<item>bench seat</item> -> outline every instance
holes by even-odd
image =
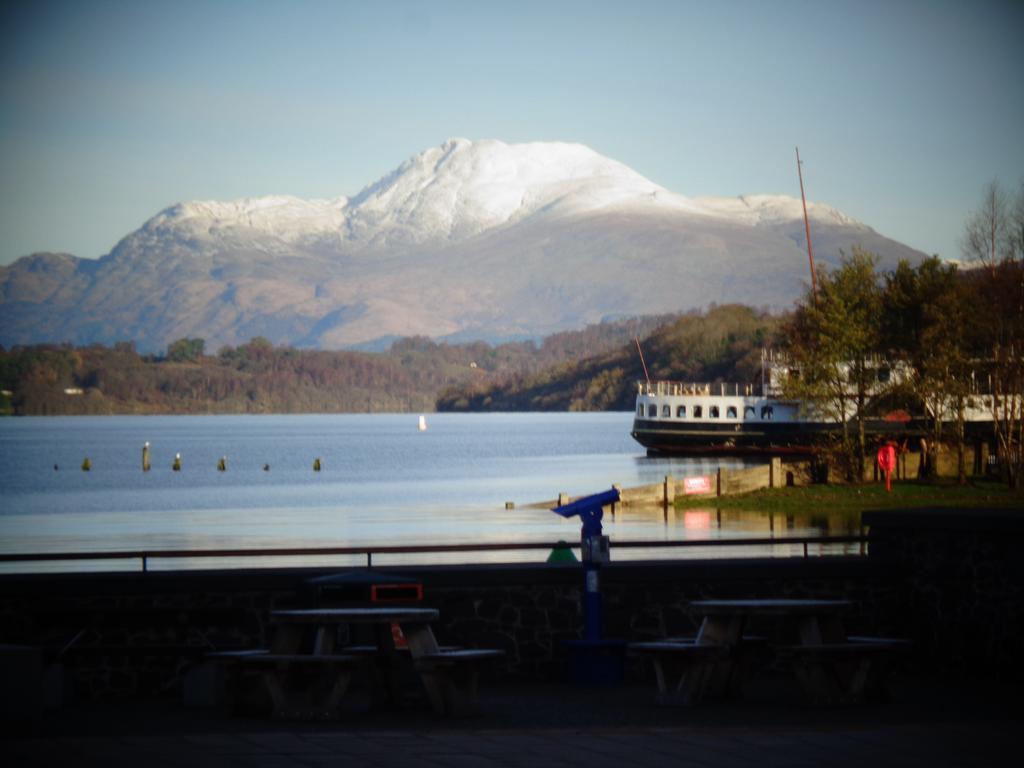
[[[216,660],[241,660],[253,657],[253,656],[269,654],[271,650],[259,648],[261,649],[244,649],[225,651],[214,651],[205,653],[205,658]]]
[[[371,644],[366,645],[357,645],[345,646],[339,649],[341,653],[348,654],[366,656],[374,656],[382,653],[378,646]],[[462,646],[441,646],[439,650],[445,652],[460,650]],[[408,647],[396,647],[394,651],[408,656],[410,652]]]
[[[627,644],[627,650],[634,653],[655,654],[664,654],[695,657],[714,658],[722,658],[728,655],[729,648],[723,645],[707,644],[698,644],[692,640],[686,641],[667,639],[669,640],[634,642]]]
[[[346,654],[332,654],[328,655],[269,653],[254,653],[237,657],[244,663],[261,665],[266,664],[291,665],[315,665],[315,666],[359,663],[363,660],[356,655]]]

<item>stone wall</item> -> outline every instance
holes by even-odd
[[[944,665],[966,671],[984,669],[1017,679],[1024,679],[1019,653],[1024,635],[1024,509],[976,510],[934,509],[864,513],[863,522],[871,529],[871,559],[882,578],[898,587],[897,599],[904,612],[902,622],[913,637],[922,656],[941,660]]]
[[[308,580],[325,574],[319,570],[298,569],[286,571],[181,573],[137,573],[118,575],[11,576],[0,579],[0,642],[41,646],[48,661],[63,663],[70,688],[83,697],[169,692],[179,689],[185,672],[211,650],[267,646],[270,635],[267,619],[270,610],[317,604],[318,596]],[[581,567],[572,563],[503,566],[443,566],[394,568],[373,577],[386,580],[391,576],[424,584],[424,604],[441,610],[436,634],[443,644],[503,648],[508,655],[495,673],[504,678],[553,681],[563,674],[562,641],[581,637]],[[781,560],[611,564],[602,571],[605,635],[628,640],[695,633],[696,625],[685,608],[690,599],[712,596],[849,596],[859,605],[850,625],[862,632],[885,626],[885,585],[873,583],[867,558],[818,558],[810,560]]]

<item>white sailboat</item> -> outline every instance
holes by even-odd
[[[418,430],[422,432],[427,430],[427,425],[425,415],[420,415],[418,423]]]

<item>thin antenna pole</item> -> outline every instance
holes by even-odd
[[[803,209],[805,228],[812,285],[812,294],[815,305],[817,304],[816,274],[809,225],[804,188],[802,177],[802,164],[800,160],[798,146],[796,152],[798,171]]]
[[[640,344],[639,336],[634,339],[636,344],[643,368],[646,380],[649,385],[650,380],[647,367],[645,362]]]

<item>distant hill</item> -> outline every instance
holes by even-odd
[[[240,345],[257,336],[300,348],[342,349],[360,345],[378,349],[390,339],[413,336],[455,341],[536,338],[612,318],[676,312],[730,302],[787,309],[798,296],[807,273],[800,200],[774,194],[726,198],[687,198],[654,184],[627,167],[578,144],[540,143],[514,145],[457,139],[423,152],[354,196],[325,200],[267,197],[225,202],[190,202],[171,206],[122,239],[110,253],[97,261],[61,254],[35,254],[0,269],[0,345],[64,342],[81,345],[132,340],[142,352],[158,352],[179,337],[202,337],[210,349]],[[924,256],[823,204],[808,205],[817,260],[835,266],[840,253],[858,244],[878,254],[882,270]]]

